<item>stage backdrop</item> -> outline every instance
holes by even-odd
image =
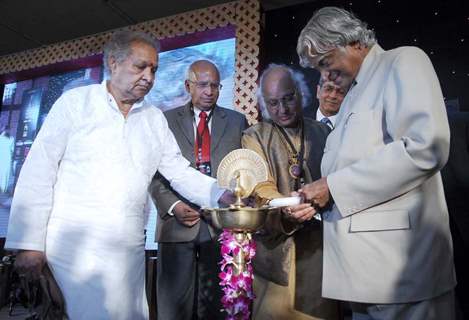
[[[151,21],[128,27],[133,30],[141,30],[154,35],[161,40],[162,49],[156,83],[146,99],[164,111],[187,102],[189,98],[184,89],[184,79],[188,65],[193,61],[199,59],[209,59],[219,67],[223,88],[218,102],[222,106],[244,112],[251,123],[257,120],[257,112],[255,95],[257,75],[259,31],[259,6],[257,1],[238,1],[166,18]],[[96,48],[100,48],[113,32],[108,32],[96,36],[67,42],[0,58],[0,81],[4,84],[4,88],[0,118],[0,237],[5,237],[12,194],[23,162],[35,137],[52,105],[63,92],[79,86],[101,82],[103,78],[101,54]],[[150,201],[147,210],[149,216],[147,236],[147,249],[157,248],[153,242],[156,216],[154,207]]]

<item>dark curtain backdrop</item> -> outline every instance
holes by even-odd
[[[366,0],[344,1],[318,0],[303,4],[265,12],[261,48],[261,70],[271,62],[289,64],[296,68],[300,68],[305,72],[313,90],[315,90],[319,74],[313,70],[306,70],[299,67],[296,46],[298,35],[307,22],[311,18],[314,11],[325,6],[337,6],[350,10],[375,31],[379,43],[385,50],[400,46],[418,46],[428,54],[432,61],[438,75],[447,104],[462,111],[469,111],[469,0],[427,1],[378,0],[372,1]],[[313,107],[317,109],[317,102],[315,98]]]

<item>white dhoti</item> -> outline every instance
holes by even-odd
[[[132,228],[124,228],[120,231],[118,226],[121,219],[117,216],[108,216],[108,223],[93,218],[69,220],[57,218],[50,218],[46,243],[47,260],[56,279],[64,295],[68,316],[72,319],[148,319],[148,308],[145,293],[145,260],[143,227],[139,233],[127,230],[143,224],[143,218],[135,217],[126,221]]]

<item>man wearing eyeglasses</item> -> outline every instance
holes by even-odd
[[[256,297],[253,308],[253,319],[260,320],[338,319],[338,305],[333,301],[321,298],[322,256],[322,235],[320,221],[311,218],[317,213],[310,203],[306,203],[284,209],[282,215],[272,215],[265,225],[265,234],[256,236],[257,253],[254,259],[254,289]],[[243,147],[255,151],[267,162],[269,169],[269,180],[255,187],[254,194],[261,205],[275,198],[288,197],[292,191],[296,191],[305,183],[309,183],[320,178],[320,163],[329,129],[326,125],[312,119],[303,117],[303,107],[309,105],[311,94],[301,74],[284,65],[272,64],[262,73],[258,98],[264,120],[244,132],[242,141]]]
[[[336,121],[338,111],[339,112],[341,104],[347,92],[347,88],[335,84],[331,81],[328,81],[322,77],[320,77],[319,83],[317,86],[317,91],[316,96],[319,102],[319,106],[316,112],[315,119],[328,125],[330,129],[334,128]]]
[[[317,85],[316,96],[320,106],[315,110],[309,107],[305,108],[304,115],[306,117],[312,118],[325,124],[332,130],[336,124],[337,115],[343,100],[348,90],[348,86],[341,85],[337,85],[321,76]]]
[[[170,320],[215,319],[224,319],[225,315],[220,312],[222,292],[218,284],[218,263],[221,259],[215,231],[200,216],[198,206],[188,201],[173,190],[162,176],[157,176],[152,183],[151,191],[158,210],[159,217],[156,239],[159,243],[157,265],[157,305],[158,319]],[[187,104],[164,113],[184,157],[190,161],[192,166],[207,175],[215,177],[219,163],[230,151],[241,147],[241,135],[247,124],[245,117],[237,112],[216,105],[221,87],[219,71],[214,64],[206,60],[198,60],[189,66],[185,83],[185,87],[191,98]]]

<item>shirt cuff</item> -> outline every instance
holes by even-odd
[[[4,249],[8,251],[20,251],[24,250],[31,251],[36,251],[45,252],[44,246],[43,245],[39,245],[36,243],[26,243],[19,241],[9,241],[7,240],[5,244]]]
[[[174,216],[174,213],[172,212],[174,208],[177,204],[181,202],[181,200],[178,200],[172,204],[169,208],[167,212],[167,214],[171,215],[169,216]]]

